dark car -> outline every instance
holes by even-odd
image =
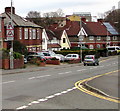
[[[28,62],[35,58],[39,60],[46,61],[46,58],[43,57],[39,55],[29,55],[28,54],[27,59]]]
[[[83,64],[84,62],[84,66],[87,65],[95,65],[93,66],[98,65],[99,65],[99,61],[97,56],[93,55],[86,55],[84,59],[84,60]]]

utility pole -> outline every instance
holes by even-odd
[[[11,48],[10,48],[10,69],[13,69],[14,68],[14,62],[13,61],[14,58],[13,58],[13,39],[11,40]],[[13,20],[12,20],[13,18],[12,18],[12,14],[13,14],[12,0],[11,0],[11,19],[10,22],[11,22],[11,25],[13,27]],[[13,30],[15,29],[13,28]],[[13,32],[14,33],[14,32]],[[14,35],[13,35],[14,36]],[[13,38],[14,38],[14,37]]]
[[[82,29],[82,22],[81,17],[74,15],[70,16],[67,18],[71,21],[76,21],[80,22],[80,30]],[[82,61],[82,47],[83,35],[80,33],[82,32],[80,32],[79,39],[79,44],[81,48],[80,49],[80,53],[81,63]]]

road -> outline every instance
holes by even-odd
[[[40,71],[39,70],[32,72],[24,72],[19,74],[5,75],[2,77],[2,81],[3,81],[0,85],[2,85],[2,99],[3,109],[25,109],[23,108],[30,109],[118,109],[118,104],[113,102],[94,97],[83,92],[82,92],[76,88],[74,84],[78,81],[98,75],[113,71],[118,70],[118,57],[116,56],[101,62],[99,66],[84,66],[80,64],[69,65],[64,67],[59,67],[55,68],[53,67],[46,70]]]

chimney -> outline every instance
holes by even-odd
[[[80,19],[84,22],[86,22],[86,18],[82,18]]]
[[[5,10],[6,13],[11,13],[11,7],[6,7]],[[12,7],[12,13],[15,14],[15,9],[16,8]]]
[[[103,23],[105,21],[102,19],[97,19],[98,22]]]

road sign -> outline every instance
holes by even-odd
[[[10,41],[14,40],[14,27],[11,22],[9,22],[6,28],[6,30],[7,40]]]

